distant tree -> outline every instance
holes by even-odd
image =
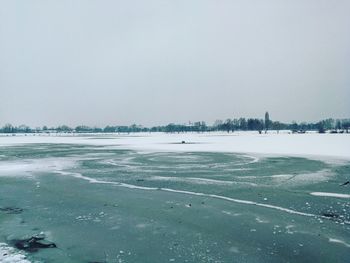
[[[193,131],[198,132],[200,131],[201,123],[202,122],[197,121],[199,122],[194,122],[192,127]],[[177,129],[180,127],[176,127]]]
[[[207,131],[208,128],[205,121],[201,121],[203,122],[200,122],[200,132],[204,132]]]
[[[237,121],[239,121],[239,129],[242,130],[246,130],[248,129],[248,125],[246,120],[245,118],[241,118]]]
[[[165,132],[170,133],[172,133],[176,131],[176,125],[173,123],[168,124],[165,128]]]
[[[284,128],[284,124],[280,122],[276,121],[277,122],[273,122],[271,123],[272,129],[277,130],[277,132],[278,132]]]
[[[3,133],[15,133],[16,131],[15,127],[10,124],[6,124],[2,129]]]
[[[338,130],[342,129],[342,124],[341,120],[337,120],[336,123],[336,129]]]
[[[223,124],[223,126],[224,130],[225,130],[229,133],[231,131],[233,132],[234,131],[233,120],[232,120],[228,118]]]
[[[215,121],[213,125],[213,129],[217,131],[220,130],[222,129],[220,129],[222,124],[223,124],[223,121],[221,120],[215,120]]]
[[[239,130],[240,128],[240,124],[239,126],[240,122],[239,124],[239,119],[235,119],[237,118],[233,119],[233,129],[235,130]]]
[[[327,119],[326,119],[322,121],[321,122],[323,123],[324,129],[328,130],[336,128],[335,127],[335,120],[331,118]]]
[[[97,133],[104,132],[116,132],[120,133],[141,132],[194,132],[217,131],[223,131],[230,132],[236,130],[255,130],[261,132],[264,130],[274,129],[278,131],[282,129],[288,129],[294,132],[304,132],[308,130],[315,130],[323,133],[331,129],[343,130],[339,132],[344,134],[344,130],[348,133],[350,128],[350,119],[340,119],[336,120],[329,118],[315,123],[307,122],[303,122],[299,124],[295,122],[291,123],[283,123],[276,121],[271,121],[268,112],[265,112],[265,120],[251,118],[247,119],[243,118],[235,119],[227,119],[226,121],[216,120],[212,126],[208,126],[204,121],[191,122],[184,124],[179,124],[171,123],[165,126],[145,127],[135,124],[128,126],[106,126],[105,128],[93,127],[82,125],[75,128],[75,132],[82,133],[93,132]],[[11,124],[7,124],[0,129],[0,133],[18,133],[47,132],[51,131],[64,132],[70,132],[73,130],[65,124],[57,127],[50,127],[44,126],[40,128],[33,129],[25,125],[21,125],[17,127],[11,125]]]
[[[261,132],[263,130],[264,126],[264,121],[259,119],[255,119],[249,118],[247,122],[247,126],[248,130],[255,130]]]
[[[293,121],[291,125],[291,129],[293,133],[296,132],[298,132],[299,128],[299,126],[297,122]]]
[[[84,125],[79,125],[81,126],[77,126],[75,129],[76,132],[81,133],[85,133],[92,132],[93,130],[93,129],[89,127]]]
[[[134,124],[130,126],[129,127],[128,133],[129,132],[141,132],[143,129],[144,128],[140,125]]]
[[[256,126],[255,119],[249,118],[247,122],[247,129],[250,130],[255,130]]]
[[[111,126],[107,126],[102,130],[107,133],[111,133],[116,131],[116,127]]]
[[[300,122],[299,129],[301,132],[305,132],[308,128],[308,124],[306,122],[302,122],[301,124]]]
[[[264,124],[263,120],[261,120],[257,119],[257,129],[259,132],[260,134],[261,132],[264,128]]]
[[[116,131],[119,133],[129,133],[130,131],[129,132],[129,128],[130,127],[126,126],[122,125],[124,126],[116,126]]]
[[[265,114],[265,123],[264,121],[265,127],[265,132],[266,134],[270,126],[270,121],[269,114],[267,111]]]
[[[350,120],[344,120],[342,123],[342,128],[346,130],[347,133],[349,133],[350,125]]]
[[[325,133],[326,129],[325,128],[325,122],[323,121],[321,121],[317,123],[317,128],[319,133]]]
[[[70,132],[74,130],[70,127],[66,125],[60,125],[62,126],[58,126],[56,129],[57,132]]]
[[[94,127],[93,130],[94,133],[99,133],[103,132],[103,129],[99,127]]]
[[[159,132],[160,130],[160,128],[158,127],[152,127],[150,130],[150,132]]]
[[[16,132],[21,133],[29,133],[31,132],[31,128],[29,126],[22,124],[24,125],[21,125],[16,128]]]

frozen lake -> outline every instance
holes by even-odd
[[[350,138],[349,134],[335,135],[306,134],[302,135],[282,134],[258,135],[254,133],[230,134],[145,135],[132,136],[92,135],[82,137],[72,136],[28,136],[0,137],[0,262],[75,262],[303,262],[347,262],[350,256],[350,184],[346,184],[350,179]],[[54,242],[57,248],[43,248],[36,251],[16,249],[16,242],[37,235],[44,237],[46,242]]]

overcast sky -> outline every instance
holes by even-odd
[[[107,124],[128,124],[137,123],[147,125],[178,123],[201,120],[211,123],[216,119],[239,117],[264,117],[265,111],[269,110],[271,119],[286,121],[317,120],[328,117],[341,118],[350,116],[350,0],[146,0],[94,0],[58,0],[54,1],[42,0],[0,0],[0,126],[9,122],[18,125],[23,123],[34,126],[68,124],[72,126],[82,124],[103,126]]]

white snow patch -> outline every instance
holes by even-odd
[[[57,170],[61,170],[73,167],[75,165],[75,161],[71,159],[63,158],[46,158],[42,159],[30,159],[19,161],[6,161],[0,162],[0,176],[31,176],[33,172],[41,172]]]
[[[348,194],[331,193],[323,192],[312,192],[309,194],[316,196],[330,197],[343,198],[350,198],[350,195]]]
[[[288,225],[284,228],[286,229],[286,233],[289,234],[295,234],[293,233],[295,232],[290,230],[292,229],[296,226],[292,225]]]
[[[4,243],[0,243],[0,262],[3,263],[31,263],[30,261],[26,259],[26,257],[22,252],[18,251],[14,248],[7,246],[8,245]]]
[[[232,134],[227,134],[226,133],[194,133],[176,134],[154,133],[140,133],[131,135],[108,135],[108,139],[100,140],[107,135],[92,134],[89,136],[78,135],[62,136],[44,136],[46,135],[36,136],[31,135],[25,136],[0,136],[0,145],[6,146],[33,143],[58,143],[71,144],[102,145],[152,152],[168,151],[169,152],[192,152],[196,151],[219,152],[254,153],[254,155],[265,154],[289,156],[307,156],[314,159],[343,159],[350,160],[350,134],[319,134],[315,133],[299,134],[291,134],[284,132],[277,133],[271,132],[267,134],[259,134],[256,132],[236,132]],[[189,142],[184,144],[178,143],[182,141]]]
[[[286,186],[294,185],[302,185],[316,183],[326,181],[330,179],[334,174],[329,170],[325,169],[319,171],[310,173],[290,174],[263,175],[263,176],[258,175],[248,176],[237,176],[234,178],[241,179],[245,179],[249,181],[264,180],[263,183],[270,183],[280,185],[288,185]]]
[[[269,221],[264,219],[259,218],[261,217],[256,217],[255,220],[259,223],[264,223],[262,224],[269,223]]]
[[[333,176],[333,173],[326,169],[311,173],[292,174],[288,175],[278,175],[270,176],[275,179],[273,180],[277,183],[290,184],[305,184],[321,182],[329,180],[330,177]]]
[[[280,175],[266,175],[262,176],[258,175],[250,176],[236,176],[236,178],[243,179],[256,179],[273,178],[289,178],[295,176],[291,174],[282,174]]]
[[[136,225],[136,228],[138,228],[142,229],[147,227],[149,225],[145,223],[140,223]]]

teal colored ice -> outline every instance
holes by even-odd
[[[115,147],[60,144],[28,144],[0,147],[0,244],[0,251],[5,263],[6,253],[23,256],[30,262],[76,263],[101,262],[269,262],[349,262],[350,254],[350,185],[345,183],[350,180],[350,162],[334,164],[304,158],[288,157],[259,157],[243,154],[204,152],[138,152]],[[21,251],[15,248],[15,240],[22,240],[39,234],[45,237],[45,242],[54,242],[58,248],[41,248],[37,252]]]

